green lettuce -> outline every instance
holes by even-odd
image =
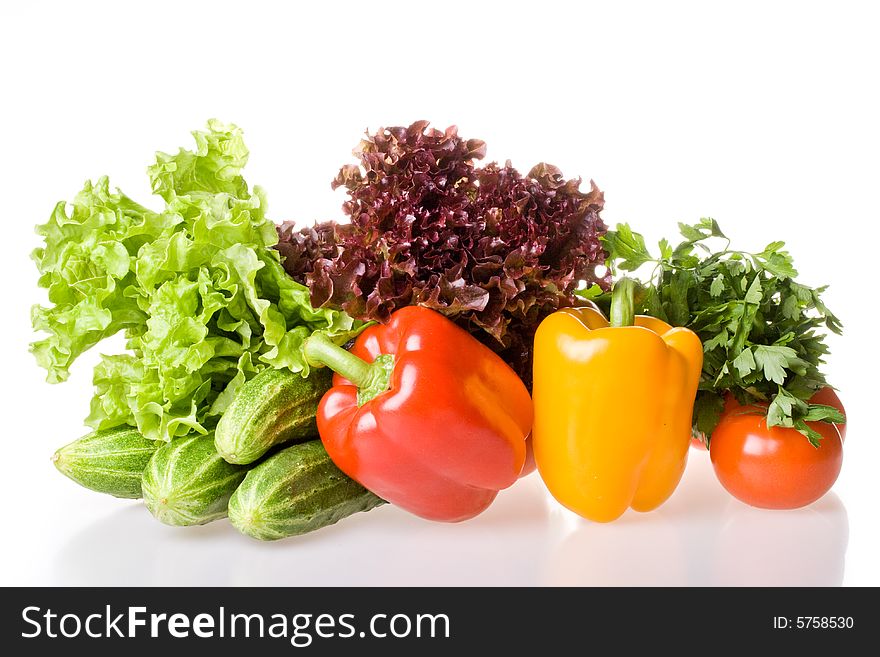
[[[309,374],[301,349],[304,338],[319,330],[341,344],[364,327],[343,312],[311,307],[308,289],[286,275],[274,248],[278,236],[273,222],[266,218],[266,196],[260,187],[249,188],[241,173],[249,156],[239,128],[211,120],[206,131],[193,132],[197,148],[172,155],[159,152],[148,171],[154,193],[163,199],[165,207],[158,213],[111,189],[106,177],[87,183],[71,204],[58,203],[48,221],[36,228],[45,243],[31,254],[40,272],[39,285],[48,290],[49,306],[35,306],[32,311],[33,327],[48,334],[30,347],[52,383],[66,380],[75,358],[108,337],[124,331],[128,353],[103,356],[93,372],[95,393],[86,423],[97,430],[131,423],[149,438],[166,440],[192,432],[205,433],[213,426],[243,383],[268,366]]]

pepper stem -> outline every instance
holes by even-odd
[[[389,354],[380,354],[373,363],[369,363],[332,342],[324,333],[316,332],[306,339],[303,346],[303,351],[306,361],[313,366],[326,366],[347,379],[358,388],[358,405],[360,406],[389,389],[391,373],[393,369],[394,357]]]
[[[610,325],[613,327],[624,327],[633,325],[635,316],[634,309],[634,297],[635,283],[632,278],[622,277],[614,285],[612,291],[610,314]]]

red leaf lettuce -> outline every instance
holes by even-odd
[[[577,303],[574,292],[580,281],[609,289],[609,274],[597,275],[595,266],[603,264],[607,256],[599,239],[607,230],[599,215],[604,197],[592,181],[587,192],[580,191],[580,179],[565,180],[558,168],[542,163],[523,176],[508,163],[476,167],[474,161],[485,157],[484,141],[459,137],[455,126],[443,131],[430,128],[425,120],[408,126],[383,129],[361,141],[354,153],[360,162],[341,167],[332,188],[345,187],[349,196],[343,207],[350,224],[328,222],[298,231],[291,221],[279,228],[279,248],[288,274],[309,286],[313,306],[342,309],[357,319],[385,321],[396,308],[416,304],[435,309],[458,323],[500,354],[529,384],[533,335],[540,321],[554,310]]]

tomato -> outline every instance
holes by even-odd
[[[823,496],[836,481],[842,465],[842,442],[837,428],[828,422],[814,422],[809,425],[823,436],[820,447],[814,448],[804,435],[793,429],[780,427],[768,427],[766,423],[766,408],[759,406],[745,406],[725,413],[713,432],[710,444],[710,457],[718,479],[727,491],[740,500],[753,506],[772,509],[792,509],[808,505]]]
[[[704,441],[701,437],[693,436],[691,439],[690,447],[697,450],[706,451],[707,449]]]
[[[816,392],[810,400],[811,403],[827,405],[835,408],[845,415],[846,411],[839,397],[834,389],[830,387],[825,387]],[[846,423],[834,423],[838,429],[842,441],[845,441],[846,433]]]

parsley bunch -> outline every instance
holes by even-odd
[[[841,324],[820,299],[826,287],[812,288],[798,282],[791,255],[784,249],[784,241],[771,242],[759,253],[730,250],[730,242],[714,219],[704,218],[694,225],[678,224],[684,241],[674,248],[664,239],[659,242],[660,257],[654,257],[646,247],[644,237],[622,223],[603,237],[611,270],[631,272],[653,263],[654,267],[649,277],[638,285],[635,310],[693,330],[704,344],[704,365],[694,410],[694,429],[708,437],[718,422],[728,391],[742,404],[767,403],[767,425],[789,427],[799,430],[817,447],[821,436],[806,423],[812,421],[845,422],[841,412],[828,406],[808,403],[814,392],[828,384],[820,369],[828,350],[825,340],[826,330],[841,334]],[[610,297],[595,285],[579,293],[601,304]]]

